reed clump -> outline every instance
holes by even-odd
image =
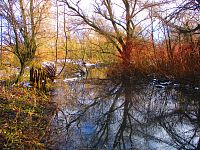
[[[183,82],[187,82],[194,83],[200,85],[200,42],[196,41],[192,42],[185,42],[184,44],[179,42],[174,42],[170,47],[165,45],[165,43],[158,43],[153,45],[151,41],[145,41],[141,39],[134,39],[129,47],[131,46],[131,56],[130,63],[127,69],[127,65],[124,67],[121,59],[118,59],[118,63],[112,66],[108,74],[117,74],[124,73],[124,69],[129,71],[131,75],[137,75],[142,77],[149,76],[160,77],[178,81]]]

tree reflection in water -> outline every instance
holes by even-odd
[[[102,149],[108,150],[117,149],[115,150],[138,149],[142,150],[151,149],[200,149],[199,135],[200,119],[200,102],[198,93],[186,94],[180,91],[170,88],[161,89],[156,87],[151,83],[145,83],[139,80],[123,77],[123,79],[107,80],[90,80],[78,82],[73,82],[67,83],[65,94],[65,99],[66,105],[61,104],[59,108],[53,124],[54,129],[53,135],[55,143],[54,147],[61,149],[77,150],[78,149]]]

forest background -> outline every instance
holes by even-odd
[[[156,1],[125,0],[119,1],[104,0],[96,1],[77,1],[61,0],[57,1],[49,0],[32,0],[28,1],[24,0],[1,0],[0,8],[1,24],[1,51],[0,56],[1,64],[1,68],[14,67],[20,67],[20,71],[15,82],[21,81],[24,73],[24,69],[34,61],[38,62],[49,61],[57,61],[61,59],[67,58],[75,60],[83,60],[92,63],[102,62],[111,63],[122,62],[120,66],[126,66],[126,70],[136,70],[144,74],[155,74],[164,76],[168,78],[191,79],[195,82],[198,80],[199,70],[199,54],[200,41],[199,34],[199,10],[200,4],[198,0]],[[13,73],[9,73],[12,77],[7,77],[13,79]]]

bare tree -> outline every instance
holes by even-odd
[[[0,52],[1,50],[0,55],[0,66],[2,64],[2,60],[3,46],[3,40],[2,36],[3,32],[2,34],[3,30],[3,21],[2,16],[0,16],[1,20],[0,22],[1,22],[0,30],[2,31],[0,31],[1,33],[0,37],[1,35],[1,40],[0,38],[1,42],[1,47],[0,50],[1,48]]]
[[[143,15],[138,15],[142,12],[147,8],[154,6],[156,4],[143,3],[138,0],[121,0],[117,1],[111,0],[96,0],[90,9],[93,11],[92,14],[87,12],[83,10],[84,1],[78,0],[79,1],[65,0],[59,0],[66,4],[70,10],[71,14],[70,15],[75,17],[79,24],[83,25],[83,23],[92,28],[92,29],[105,37],[114,45],[123,61],[123,64],[127,67],[129,66],[131,61],[132,43],[134,39],[138,36],[137,30],[137,26],[140,26],[142,21],[146,19]]]
[[[58,55],[58,43],[59,29],[59,10],[58,1],[56,0],[56,44],[55,42],[56,46],[56,61],[57,63]]]
[[[37,43],[37,36],[40,32],[40,26],[45,15],[46,7],[48,7],[48,5],[49,1],[37,0],[1,0],[0,7],[0,15],[2,15],[5,19],[6,23],[10,25],[10,30],[12,31],[7,30],[9,31],[5,34],[4,40],[4,44],[7,46],[8,50],[15,54],[19,60],[21,67],[20,72],[17,78],[16,83],[20,81],[24,72],[25,67],[34,59],[36,50],[38,46]]]
[[[167,7],[167,9],[163,10],[163,7],[162,10],[163,11],[159,10],[162,14],[157,12],[156,15],[160,20],[161,20],[168,26],[177,32],[185,34],[190,33],[200,34],[199,29],[200,31],[200,17],[199,19],[200,13],[200,1],[198,0],[184,0],[180,1],[172,1],[172,3],[178,3],[176,7],[175,8],[172,4],[173,7]],[[167,13],[166,12],[167,10],[171,10]],[[163,12],[167,14],[165,15],[163,15]]]

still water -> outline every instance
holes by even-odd
[[[52,149],[69,150],[167,150],[198,149],[200,146],[199,136],[200,138],[200,93],[198,88],[193,90],[185,88],[177,88],[178,84],[174,84],[173,86],[166,84],[157,84],[156,79],[148,81],[132,77],[128,77],[121,75],[111,78],[107,77],[104,69],[98,69],[92,68],[89,72],[87,77],[69,78],[61,81],[57,83],[57,88],[53,97],[54,101],[59,106],[52,125],[52,132],[51,145],[48,147]]]

